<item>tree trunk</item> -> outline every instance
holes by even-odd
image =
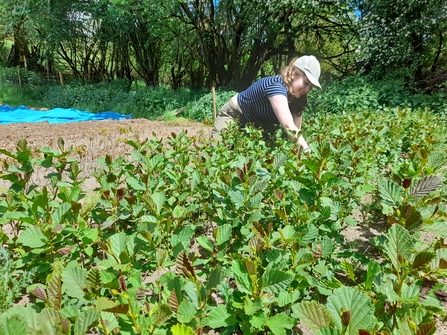
[[[17,67],[26,67],[26,60],[31,58],[31,54],[28,45],[28,40],[25,33],[23,29],[23,21],[13,26],[14,43],[9,56],[8,61],[12,66]]]

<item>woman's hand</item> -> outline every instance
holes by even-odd
[[[298,145],[299,152],[303,151],[305,152],[310,151],[309,146],[303,136],[299,134],[301,128],[302,116],[298,116],[294,117],[290,111],[286,97],[281,95],[277,95],[270,98],[269,99],[280,124],[289,137],[289,139],[297,143]]]
[[[310,151],[310,148],[303,136],[301,136],[303,135],[299,136],[297,143],[298,143],[299,150],[300,152],[302,151],[306,152]]]

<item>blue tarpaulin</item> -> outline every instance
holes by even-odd
[[[114,112],[108,112],[94,113],[78,110],[71,108],[56,108],[48,110],[37,110],[25,107],[26,106],[12,107],[8,105],[2,105],[0,108],[0,124],[35,122],[42,122],[46,121],[51,123],[77,122],[81,121],[100,120],[109,119],[118,120],[122,120],[131,118],[131,115],[125,115]]]

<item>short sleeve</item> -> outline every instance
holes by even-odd
[[[285,86],[282,81],[279,81],[278,77],[273,77],[269,80],[264,82],[264,88],[265,96],[268,98],[279,95],[286,96],[287,96],[287,90]]]

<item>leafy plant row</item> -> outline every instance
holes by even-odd
[[[11,185],[0,195],[1,252],[3,272],[0,283],[5,290],[0,319],[0,334],[205,334],[213,330],[221,334],[290,334],[302,323],[318,334],[434,334],[437,320],[446,316],[444,303],[447,249],[443,241],[447,237],[445,172],[446,128],[441,116],[408,109],[397,109],[381,114],[370,112],[308,115],[306,137],[311,141],[312,153],[301,154],[278,132],[274,138],[266,140],[258,130],[246,128],[242,133],[232,127],[221,143],[180,133],[165,139],[126,142],[133,148],[131,157],[102,156],[94,176],[99,186],[91,192],[82,187],[85,180],[78,162],[60,139],[56,148],[41,148],[39,154],[32,153],[25,140],[19,141],[15,152],[0,150],[5,157],[0,177]],[[382,228],[367,247],[346,242],[345,231],[358,224],[366,231],[372,223]],[[29,181],[37,168],[47,170],[45,186],[38,186]],[[14,303],[27,292],[31,301],[25,307]]]

